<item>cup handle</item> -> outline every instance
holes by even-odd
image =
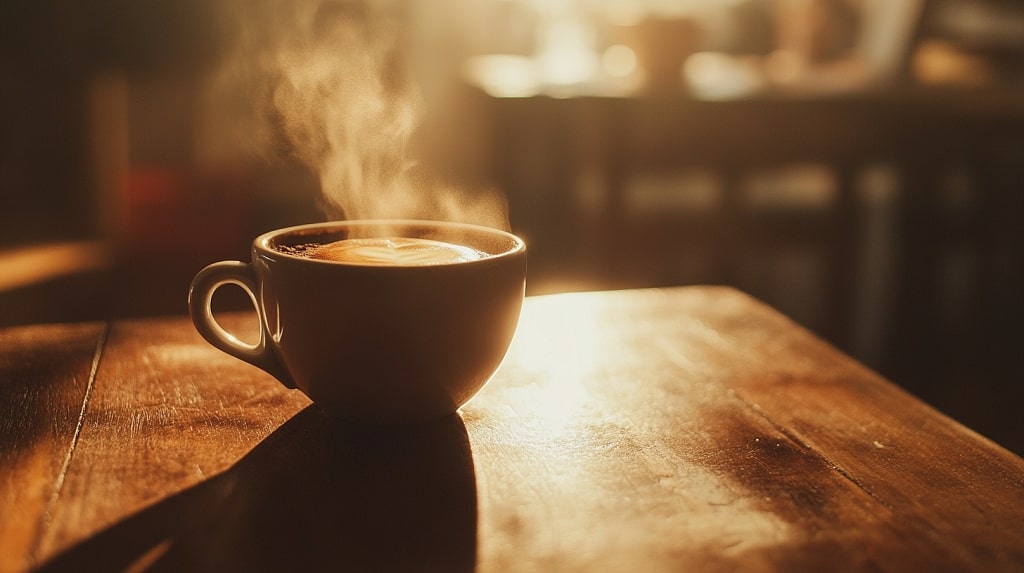
[[[251,264],[238,261],[221,261],[207,266],[196,275],[191,284],[188,299],[190,317],[199,334],[215,348],[251,364],[269,373],[283,383],[286,387],[295,388],[294,382],[272,349],[267,343],[268,336],[264,327],[265,319],[256,295],[258,289],[256,277]],[[217,289],[227,284],[236,284],[248,294],[259,317],[260,329],[259,341],[254,344],[244,342],[223,328],[214,317],[211,305],[213,296]]]

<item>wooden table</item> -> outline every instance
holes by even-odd
[[[328,420],[300,394],[202,342],[186,318],[21,327],[0,332],[0,571],[182,570],[685,571],[1024,571],[1024,460],[940,414],[755,300],[729,288],[689,288],[567,294],[528,299],[513,348],[497,375],[457,416],[418,426],[367,428]],[[223,320],[253,328],[245,314]]]

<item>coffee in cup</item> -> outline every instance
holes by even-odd
[[[356,422],[397,423],[435,419],[456,411],[490,379],[504,357],[517,324],[525,289],[526,247],[522,240],[508,232],[481,226],[446,222],[366,220],[305,225],[265,233],[252,242],[252,262],[224,261],[208,266],[196,275],[189,293],[190,314],[199,333],[215,347],[267,371],[288,386],[298,388],[330,413]],[[215,290],[226,284],[237,284],[248,292],[260,317],[260,342],[245,344],[223,329],[214,318],[210,305]]]
[[[466,246],[428,239],[400,237],[387,237],[385,238],[359,238],[345,239],[326,244],[315,244],[306,246],[301,250],[296,250],[292,253],[310,258],[344,263],[395,266],[414,266],[455,263],[485,258],[487,254]]]

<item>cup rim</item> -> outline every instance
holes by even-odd
[[[345,262],[329,261],[299,256],[280,251],[271,247],[270,243],[274,238],[296,232],[345,227],[365,227],[377,225],[422,225],[455,229],[463,229],[503,237],[511,241],[512,246],[508,249],[477,260],[434,264],[429,267],[472,264],[509,256],[526,251],[526,245],[524,240],[511,232],[496,228],[477,224],[425,219],[353,219],[303,224],[279,228],[263,233],[254,239],[252,247],[265,256],[282,257],[287,260],[300,261],[304,263],[324,265],[360,266],[379,267],[379,265]],[[416,268],[414,267],[397,267],[401,268]]]

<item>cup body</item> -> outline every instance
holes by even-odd
[[[299,226],[270,232],[255,239],[252,249],[254,296],[263,331],[258,360],[248,360],[304,392],[331,413],[355,422],[399,423],[435,419],[456,411],[490,379],[505,355],[517,325],[525,290],[526,254],[525,244],[513,235],[490,228],[454,223],[419,221],[353,221]],[[307,258],[287,253],[290,246],[311,242],[324,243],[351,237],[397,237],[433,239],[472,247],[489,255],[478,260],[423,266],[387,266],[341,263]],[[193,317],[201,334],[205,332],[193,310]]]

